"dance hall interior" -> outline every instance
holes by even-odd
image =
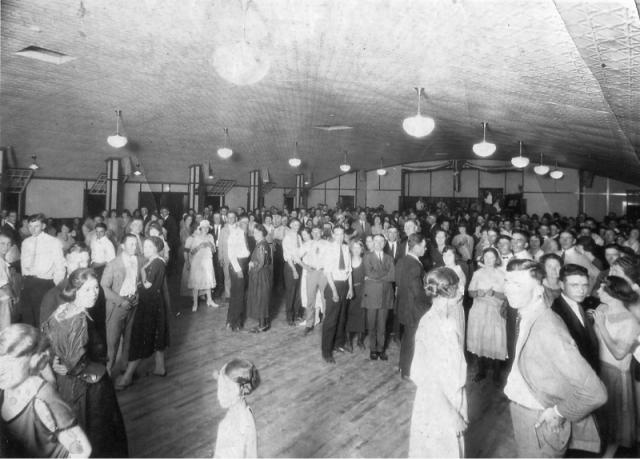
[[[640,446],[640,0],[3,0],[0,6],[0,457],[638,457]]]

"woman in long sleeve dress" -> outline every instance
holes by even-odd
[[[442,267],[430,271],[425,282],[427,293],[433,297],[432,306],[420,321],[415,338],[415,352],[411,368],[411,378],[417,386],[411,421],[409,448],[409,457],[464,457],[464,432],[468,423],[465,385],[466,381],[466,364],[463,345],[464,330],[459,319],[457,292],[459,278],[450,268]]]
[[[190,274],[189,251],[186,246],[187,241],[193,232],[192,223],[193,225],[193,218],[190,214],[186,214],[183,219],[180,226],[180,246],[178,250],[178,255],[182,263],[182,267],[180,287],[180,296],[191,296],[192,293],[188,286],[189,274]]]
[[[112,381],[106,371],[105,364],[95,355],[100,353],[98,340],[91,339],[91,329],[88,325],[90,318],[88,310],[93,307],[98,297],[98,282],[92,269],[80,268],[70,274],[68,286],[62,294],[71,301],[60,305],[43,325],[43,332],[48,336],[54,356],[53,365],[58,391],[62,399],[71,406],[78,422],[87,435],[95,457],[128,457],[127,439],[124,424]]]
[[[268,233],[265,227],[260,224],[256,224],[253,231],[253,234],[256,241],[256,246],[253,251],[249,263],[247,303],[247,316],[258,321],[258,325],[250,331],[254,333],[266,331],[270,328],[269,321],[269,311],[273,281],[273,257],[271,245],[265,240]]]
[[[201,293],[206,295],[207,306],[212,307],[219,307],[212,298],[212,290],[216,285],[215,273],[213,266],[213,252],[215,249],[215,243],[212,235],[209,234],[210,224],[208,220],[202,220],[197,229],[191,237],[187,239],[185,248],[189,250],[189,256],[190,272],[188,282],[188,286],[192,291],[193,302],[192,311],[197,311],[198,305],[198,298]]]
[[[347,339],[346,347],[351,351],[354,348],[352,342],[354,335],[357,336],[357,344],[360,349],[365,349],[364,338],[366,327],[366,310],[361,307],[365,277],[364,270],[364,265],[362,262],[362,255],[364,252],[364,246],[361,240],[356,240],[351,242],[350,246],[352,258],[351,262],[352,270],[352,280],[354,293],[353,297],[349,300],[346,325]]]
[[[141,277],[142,283],[138,290],[139,300],[133,321],[130,344],[129,359],[125,373],[117,380],[116,389],[122,390],[131,385],[135,371],[141,360],[154,355],[155,359],[155,367],[152,373],[158,376],[166,376],[166,371],[164,353],[169,344],[168,317],[163,286],[165,281],[165,263],[159,254],[163,249],[163,241],[158,237],[151,236],[145,239],[143,245],[144,256],[148,260],[141,270]]]

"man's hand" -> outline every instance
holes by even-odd
[[[334,302],[338,302],[339,301],[339,297],[336,289],[333,289],[332,292],[332,298]]]
[[[354,289],[350,288],[347,294],[347,297],[346,298],[350,300],[351,299],[353,298],[353,290]]]
[[[561,429],[565,420],[565,419],[558,415],[553,407],[551,407],[546,409],[542,412],[535,425],[536,428],[539,428],[544,423],[546,423],[550,430],[555,433],[558,433]]]

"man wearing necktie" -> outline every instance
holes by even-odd
[[[65,262],[62,247],[60,240],[45,233],[45,218],[43,214],[37,214],[29,218],[28,226],[31,236],[25,239],[22,244],[21,268],[23,277],[23,287],[21,299],[22,321],[36,327],[40,327],[40,320],[39,313],[42,300],[47,291],[52,288],[65,277]]]
[[[301,264],[299,251],[301,246],[301,238],[299,234],[300,224],[299,220],[292,218],[289,223],[289,228],[285,233],[282,243],[283,250],[284,268],[283,274],[285,287],[285,308],[287,321],[290,326],[294,326],[300,314],[301,307],[300,294],[300,288]]]
[[[326,316],[323,323],[321,345],[323,358],[328,363],[335,363],[333,356],[333,349],[343,352],[346,339],[346,332],[347,302],[353,295],[351,272],[351,258],[348,246],[344,243],[344,229],[340,226],[335,226],[332,231],[333,239],[325,250],[322,264],[327,283],[324,292],[326,307]]]
[[[242,328],[244,322],[246,310],[246,291],[248,272],[248,266],[250,253],[246,240],[246,234],[249,222],[247,216],[244,215],[239,218],[238,223],[230,228],[227,243],[227,254],[229,267],[230,281],[230,291],[229,306],[227,318],[227,325],[232,331],[237,332]]]
[[[212,233],[216,249],[213,254],[213,262],[215,277],[218,282],[213,292],[224,294],[225,287],[223,282],[224,276],[224,272],[219,253],[219,247],[220,235],[222,228],[221,216],[219,212],[215,212],[212,217],[213,225]]]
[[[370,357],[373,361],[379,359],[388,360],[384,347],[386,322],[388,311],[393,307],[394,299],[393,284],[395,277],[394,261],[390,255],[384,253],[383,249],[386,241],[382,235],[376,235],[373,242],[374,250],[366,254],[363,261],[364,265],[365,278],[363,292],[362,307],[366,310],[367,326],[369,333]]]

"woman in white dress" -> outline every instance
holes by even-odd
[[[507,358],[506,309],[504,291],[504,271],[498,268],[501,261],[496,248],[488,248],[483,251],[483,266],[474,273],[468,288],[469,296],[473,298],[473,304],[469,312],[467,336],[467,350],[478,357],[478,372],[473,381],[480,381],[486,377],[489,360],[492,360],[494,382],[500,382],[500,363]]]
[[[463,345],[464,335],[464,323],[457,298],[459,278],[450,268],[440,267],[429,272],[426,277],[425,286],[428,295],[432,297],[432,306],[420,321],[415,338],[415,352],[411,368],[411,378],[417,386],[411,421],[409,448],[409,457],[464,457],[464,433],[468,423],[465,385],[466,381],[466,364]]]
[[[192,311],[197,311],[198,305],[198,298],[201,292],[206,295],[207,304],[210,308],[220,306],[212,300],[211,291],[216,285],[216,281],[213,266],[213,253],[215,246],[213,236],[209,234],[210,226],[209,221],[203,219],[196,230],[185,242],[185,250],[189,250],[189,255],[187,263],[189,263],[189,271],[188,286],[192,291],[193,302]]]

